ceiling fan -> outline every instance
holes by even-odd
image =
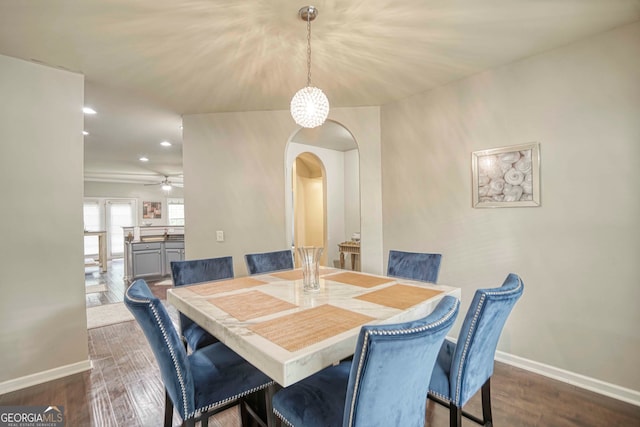
[[[150,186],[161,185],[162,190],[166,191],[170,191],[173,187],[181,187],[184,185],[180,183],[174,183],[170,181],[168,175],[164,175],[164,180],[156,183],[144,184],[146,186]]]

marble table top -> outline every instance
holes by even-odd
[[[364,324],[395,323],[418,319],[430,313],[443,296],[448,295],[461,298],[460,288],[322,267],[320,290],[314,293],[303,292],[302,279],[291,279],[300,275],[299,270],[179,287],[168,290],[167,301],[282,386],[286,387],[353,354],[360,328]]]

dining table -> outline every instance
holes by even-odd
[[[462,291],[457,287],[325,267],[320,267],[320,289],[314,292],[304,291],[302,269],[296,269],[172,288],[167,291],[167,301],[257,368],[273,379],[281,387],[286,387],[344,359],[353,355],[360,329],[365,324],[398,323],[418,319],[430,314],[443,296],[450,295],[460,299]]]

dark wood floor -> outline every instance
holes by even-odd
[[[130,426],[153,427],[162,425],[164,392],[158,369],[152,352],[141,330],[134,321],[89,330],[89,353],[95,367],[90,371],[0,396],[0,405],[64,405],[68,427],[85,426]],[[640,427],[640,408],[501,363],[496,363],[492,386],[494,425],[500,427],[536,426],[541,427]],[[430,401],[427,406],[426,427],[446,427],[448,423],[448,410]],[[232,408],[210,419],[210,425],[215,427],[240,426],[237,408]],[[465,408],[480,415],[480,398],[476,395]],[[157,296],[164,298],[167,286],[150,286]],[[464,419],[463,426],[477,425]],[[179,418],[174,416],[174,425],[179,425]],[[175,320],[176,312],[172,310],[172,316]]]

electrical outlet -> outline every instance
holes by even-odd
[[[216,230],[216,241],[219,242],[223,242],[224,240],[224,232],[222,230],[218,230],[217,232]]]

